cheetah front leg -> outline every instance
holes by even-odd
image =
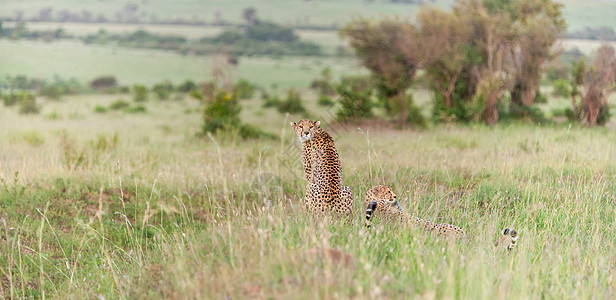
[[[342,204],[344,212],[347,215],[351,215],[352,211],[353,198],[351,189],[347,186],[342,186],[341,197]]]

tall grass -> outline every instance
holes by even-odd
[[[276,125],[264,129],[282,134],[279,141],[248,141],[224,136],[195,140],[200,114],[171,118],[190,104],[153,103],[145,115],[128,117],[94,114],[90,108],[73,108],[70,101],[48,104],[62,116],[76,109],[84,119],[34,120],[11,111],[6,114],[11,133],[0,133],[3,146],[0,161],[0,294],[5,298],[89,298],[122,299],[183,298],[453,298],[476,299],[513,298],[614,298],[615,290],[616,171],[613,129],[589,129],[563,126],[539,127],[520,124],[456,127],[446,126],[417,131],[338,129],[333,133],[343,166],[343,182],[354,191],[354,215],[348,219],[309,215],[303,208],[304,181],[299,164],[296,169],[284,163],[295,140],[282,114],[268,121]],[[363,194],[374,184],[392,184],[406,210],[422,218],[459,225],[470,235],[465,241],[449,241],[414,228],[378,221],[370,231],[363,228]],[[513,252],[494,248],[492,244],[503,227],[514,227],[521,235]],[[20,136],[40,135],[42,142],[33,144]]]

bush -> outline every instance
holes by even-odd
[[[88,92],[88,88],[82,85],[78,80],[73,78],[66,80],[57,77],[56,76],[52,82],[48,82],[42,81],[41,86],[39,90],[39,95],[44,96],[51,99],[58,99],[62,96],[66,95],[70,95]]]
[[[412,125],[424,128],[427,126],[427,123],[419,108],[414,103],[412,94],[408,94],[403,96],[404,97],[403,101],[407,109],[407,115],[406,122]]]
[[[264,96],[268,97],[264,99],[264,102],[263,107],[268,108],[273,107],[277,107],[280,105],[281,99],[276,95],[271,96],[267,95]]]
[[[39,108],[36,104],[36,97],[32,94],[26,91],[20,91],[18,95],[18,100],[20,107],[19,109],[19,113],[24,114],[35,114],[39,113]]]
[[[12,91],[8,94],[6,94],[2,96],[3,102],[5,106],[12,106],[16,104],[18,102],[19,98],[18,92]]]
[[[548,102],[547,98],[544,94],[539,91],[537,91],[537,92],[534,99],[534,103],[546,103]]]
[[[572,108],[566,108],[564,112],[568,120],[572,122],[577,121],[578,121],[575,116],[575,114]]]
[[[56,100],[59,99],[62,93],[58,87],[59,86],[57,86],[53,84],[45,84],[40,88],[39,93],[39,95],[42,96],[47,97],[47,98]]]
[[[553,90],[552,94],[556,96],[559,96],[567,98],[571,97],[571,91],[570,86],[568,80],[564,79],[558,79],[553,82]]]
[[[373,101],[371,100],[372,94],[372,89],[367,86],[362,85],[357,82],[350,84],[341,84],[337,86],[337,91],[340,96],[339,101],[340,107],[336,114],[336,119],[343,122],[356,121],[367,118],[372,118],[373,116],[372,109],[374,105]]]
[[[94,108],[94,112],[97,113],[106,113],[108,110],[108,108],[104,106],[100,105],[96,105]]]
[[[324,106],[331,106],[335,103],[334,102],[329,96],[325,94],[321,94],[319,97],[318,102],[319,105]]]
[[[111,103],[109,108],[112,110],[119,110],[124,109],[130,106],[130,105],[127,101],[120,99],[117,100]]]
[[[252,98],[255,92],[257,87],[253,84],[246,80],[242,79],[240,80],[234,84],[233,89],[233,93],[236,94],[239,99],[247,99]]]
[[[239,114],[241,110],[236,96],[231,93],[223,91],[216,93],[214,97],[208,101],[204,110],[204,121],[201,133],[206,134],[208,133],[217,134],[221,132],[236,133],[243,138],[248,138],[271,137],[271,135],[263,132],[256,128],[242,124],[239,118]]]
[[[321,71],[321,77],[314,80],[313,81],[310,86],[313,89],[317,90],[320,95],[333,95],[335,90],[333,85],[331,83],[332,76],[331,74],[331,70],[328,66]]]
[[[177,87],[177,90],[180,92],[184,93],[188,93],[192,91],[197,89],[197,85],[191,80],[186,80]]]
[[[287,98],[283,101],[279,102],[277,106],[277,110],[282,113],[287,113],[296,114],[300,113],[305,114],[306,110],[302,103],[301,97],[299,92],[294,89],[289,89],[287,92]]]
[[[131,106],[128,107],[124,109],[124,112],[129,113],[143,113],[147,112],[147,110],[145,106],[140,104],[139,105]]]
[[[519,105],[511,102],[509,113],[509,117],[516,119],[528,119],[535,123],[542,124],[546,124],[549,120],[545,116],[543,112],[537,105],[527,106]]]
[[[117,87],[118,83],[115,77],[113,76],[101,76],[96,78],[90,82],[90,87],[95,90],[99,91],[113,89]]]
[[[152,90],[159,100],[166,100],[170,98],[170,96],[174,89],[173,84],[169,81],[164,81],[164,82],[156,84],[153,86]],[[139,102],[141,101],[136,101]]]
[[[142,102],[147,101],[148,93],[148,92],[147,88],[143,85],[134,85],[133,88],[133,100],[136,102]]]

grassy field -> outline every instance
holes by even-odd
[[[224,26],[200,26],[178,25],[137,24],[127,24],[107,23],[103,24],[97,23],[73,23],[51,22],[32,22],[27,24],[27,28],[34,31],[63,29],[66,33],[80,37],[95,33],[102,29],[111,33],[131,33],[140,30],[145,30],[149,32],[166,35],[170,34],[183,36],[189,39],[198,39],[204,37],[212,37],[224,30]],[[337,54],[338,47],[343,46],[347,44],[339,38],[337,30],[318,30],[302,29],[295,31],[302,40],[313,42],[321,46],[324,54],[329,55],[333,55]],[[17,22],[5,22],[2,26],[11,27],[15,27]]]
[[[0,69],[0,76],[24,74],[29,77],[44,78],[48,79],[58,75],[63,78],[74,77],[88,81],[102,75],[111,74],[116,76],[121,84],[143,83],[147,85],[167,79],[178,82],[188,79],[199,81],[210,80],[212,67],[212,58],[201,56],[184,56],[171,52],[148,50],[128,49],[109,46],[90,46],[75,42],[56,42],[52,43],[0,40],[0,55],[5,58]],[[332,70],[332,74],[336,77],[346,74],[355,74],[363,71],[353,59],[338,58],[286,57],[281,58],[255,57],[240,57],[238,66],[234,71],[235,78],[243,78],[268,88],[274,83],[281,88],[308,86],[313,79],[319,76],[322,69],[329,65]]]
[[[309,101],[308,107],[334,136],[343,166],[344,183],[354,192],[354,216],[347,220],[311,216],[303,210],[304,185],[296,140],[287,123],[303,116],[284,116],[269,109],[259,109],[259,99],[244,100],[243,120],[281,137],[274,140],[242,141],[231,135],[195,139],[201,120],[198,103],[192,100],[148,101],[146,114],[128,114],[119,112],[93,113],[93,106],[105,105],[122,96],[72,96],[59,101],[43,101],[41,115],[20,116],[13,107],[0,109],[5,130],[0,131],[0,294],[4,298],[44,297],[63,298],[232,298],[449,298],[482,299],[507,298],[615,298],[616,257],[612,250],[616,245],[616,170],[613,128],[583,128],[573,125],[536,126],[511,123],[489,128],[481,125],[432,127],[426,130],[397,130],[360,126],[334,126],[330,121],[331,112]],[[363,208],[361,203],[364,192],[375,184],[392,184],[407,212],[430,220],[453,223],[467,230],[468,240],[451,242],[417,229],[378,221],[372,230],[362,228]],[[517,246],[510,254],[491,245],[503,227],[515,227],[521,235]],[[428,94],[418,94],[418,102],[426,103]]]
[[[327,1],[309,1],[259,0],[219,1],[213,0],[203,1],[193,0],[179,1],[149,0],[144,3],[138,3],[137,16],[146,22],[155,17],[159,20],[182,18],[187,20],[196,19],[210,23],[214,21],[216,14],[220,14],[220,18],[228,22],[242,23],[242,12],[245,8],[252,7],[256,8],[258,16],[262,19],[275,21],[283,24],[294,25],[310,24],[324,26],[340,25],[354,15],[376,16],[382,14],[398,14],[410,17],[418,5],[401,4],[382,1],[372,2],[359,2],[349,0]],[[62,0],[53,3],[55,14],[64,9],[75,11],[80,11],[84,9],[106,16],[110,21],[114,20],[115,13],[122,10],[127,3],[119,0],[101,1],[90,0],[86,1]],[[42,8],[50,6],[49,2],[36,0],[25,2],[13,0],[5,0],[3,4],[3,9],[0,13],[0,17],[13,17],[16,11],[22,11],[26,17],[38,16],[38,12]],[[438,0],[433,4],[445,7],[449,7],[453,1],[449,0]]]
[[[357,15],[372,16],[397,14],[406,17],[412,16],[419,5],[402,4],[385,1],[364,1],[338,0],[334,1],[266,0],[206,1],[188,0],[180,1],[149,0],[137,3],[136,15],[144,22],[159,20],[182,18],[186,20],[200,20],[210,23],[214,21],[217,13],[223,19],[229,22],[242,23],[242,10],[248,7],[256,7],[258,15],[263,19],[290,25],[310,25],[329,26],[342,24]],[[564,5],[563,14],[571,30],[576,30],[587,26],[591,27],[606,26],[616,29],[616,19],[612,16],[616,15],[616,2],[612,1],[592,0],[560,0]],[[81,1],[69,0],[54,1],[52,15],[56,16],[61,10],[67,9],[76,13],[86,9],[94,13],[93,17],[99,14],[103,15],[113,22],[116,13],[124,8],[127,2],[119,0],[98,1],[94,0]],[[38,16],[40,9],[51,6],[48,1],[38,0],[25,1],[13,0],[4,0],[3,8],[0,12],[0,17],[14,17],[18,11],[23,13],[26,18]],[[449,9],[454,1],[450,0],[438,0],[428,3]]]

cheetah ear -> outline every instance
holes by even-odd
[[[294,128],[298,125],[294,122],[290,122],[290,125]]]
[[[316,121],[314,124],[316,125],[314,126],[318,126],[316,127],[320,126],[320,121]]]

